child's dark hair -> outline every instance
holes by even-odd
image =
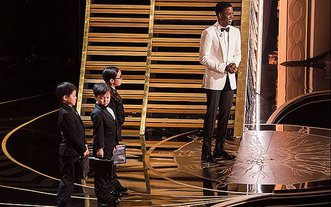
[[[77,88],[71,83],[67,82],[63,82],[59,84],[58,84],[56,88],[55,93],[57,99],[59,103],[62,103],[62,99],[64,95],[69,96],[73,93],[72,92],[76,90],[77,92]]]
[[[227,2],[218,2],[215,7],[215,12],[218,17],[219,13],[224,12],[226,8],[231,7],[232,7],[232,4]]]
[[[94,84],[93,88],[93,92],[95,96],[103,95],[107,93],[108,92],[110,92],[110,88],[109,88],[108,84],[104,83],[97,83],[95,84]]]
[[[105,68],[102,73],[103,80],[107,83],[109,83],[111,79],[115,79],[119,71],[119,68],[110,66],[109,66]]]

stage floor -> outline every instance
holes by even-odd
[[[228,151],[238,157],[232,161],[219,159],[217,163],[202,163],[200,159],[201,153],[201,130],[189,131],[169,137],[162,135],[158,140],[147,140],[147,154],[143,163],[139,138],[123,140],[127,145],[127,163],[117,167],[119,179],[124,186],[129,188],[129,195],[124,196],[118,206],[206,206],[231,201],[231,199],[272,194],[274,189],[302,189],[317,186],[329,185],[330,179],[330,130],[297,126],[275,125],[261,125],[257,126],[247,126],[242,138],[227,141],[225,146]],[[56,191],[59,184],[58,175],[58,141],[56,135],[57,112],[55,107],[40,104],[38,110],[33,108],[34,100],[16,105],[17,117],[1,122],[2,149],[0,155],[0,204],[9,206],[18,205],[55,206]],[[96,200],[93,187],[93,177],[87,179],[87,184],[84,188],[85,193],[74,192],[72,202],[74,206],[96,206]],[[19,112],[24,112],[26,117],[19,116]],[[7,112],[5,105],[0,106]],[[150,188],[150,193],[145,191]]]

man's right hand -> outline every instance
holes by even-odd
[[[89,155],[89,150],[86,146],[86,150],[83,155],[84,157]]]
[[[99,157],[103,158],[104,157],[104,153],[103,148],[101,148],[97,150],[97,157]]]
[[[230,73],[230,74],[238,72],[237,71],[237,67],[235,63],[230,63],[230,64],[226,66],[226,71]]]

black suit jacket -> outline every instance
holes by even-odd
[[[93,124],[93,153],[96,157],[96,151],[101,148],[103,148],[104,152],[104,158],[109,159],[111,159],[112,155],[113,148],[119,143],[117,129],[118,131],[117,124],[117,120],[110,114],[106,108],[98,105],[96,105],[96,106],[92,113],[91,112],[91,117]]]
[[[60,107],[58,121],[59,132],[61,140],[59,151],[59,156],[77,157],[82,156],[86,150],[85,130],[83,123],[79,115],[75,109],[70,106],[66,104],[61,104]]]

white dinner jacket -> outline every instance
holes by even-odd
[[[236,81],[235,74],[230,74],[225,71],[226,66],[231,63],[235,63],[238,67],[241,60],[241,41],[240,32],[238,28],[230,26],[228,46],[228,52],[226,56],[225,44],[223,39],[225,35],[221,35],[221,26],[217,21],[215,24],[209,27],[202,32],[200,44],[199,59],[200,63],[206,67],[203,78],[203,82],[202,87],[208,89],[217,90],[221,90],[224,88],[226,81],[226,77],[229,76],[230,85],[232,90],[236,89]]]

